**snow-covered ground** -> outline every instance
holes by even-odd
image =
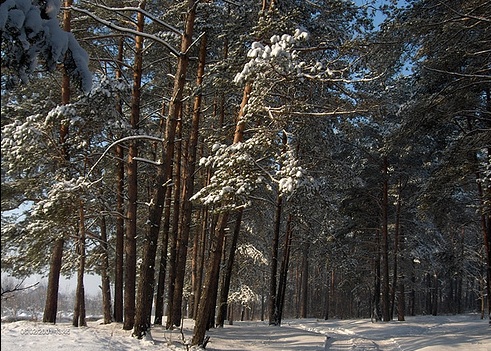
[[[406,322],[372,323],[368,320],[331,320],[327,321],[312,319],[286,320],[281,327],[272,327],[263,322],[236,322],[223,328],[210,330],[208,334],[210,338],[206,349],[212,351],[323,351],[331,350],[342,351],[409,351],[418,350],[433,351],[437,350],[466,351],[491,351],[491,328],[486,320],[482,320],[475,314],[454,316],[430,316],[408,317]],[[98,321],[89,323],[88,327],[75,328],[69,323],[61,323],[50,325],[32,321],[1,322],[1,351],[30,351],[66,350],[73,351],[81,350],[94,351],[104,350],[131,351],[153,351],[186,350],[183,340],[190,341],[193,324],[192,320],[185,320],[182,330],[169,331],[159,326],[152,328],[151,335],[142,341],[130,337],[131,332],[122,330],[122,325],[118,323],[103,325]]]

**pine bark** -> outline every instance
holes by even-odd
[[[188,50],[192,43],[197,1],[192,0],[188,0],[187,5],[187,14],[184,31],[181,42],[181,53],[179,57],[175,77],[172,97],[169,107],[169,112],[166,124],[164,140],[163,164],[157,171],[155,190],[153,195],[149,212],[149,217],[148,221],[149,225],[147,239],[144,244],[144,250],[145,254],[142,263],[142,268],[141,279],[139,283],[139,303],[142,304],[138,309],[133,335],[139,338],[143,337],[146,333],[150,326],[147,323],[149,317],[145,315],[146,311],[152,310],[145,305],[150,301],[145,298],[149,293],[153,295],[155,264],[155,258],[162,214],[165,201],[166,188],[167,182],[172,176],[172,166],[174,154],[174,147],[177,124],[179,118],[182,110],[183,92],[186,80],[186,76],[189,59]]]
[[[165,195],[161,202],[164,207],[162,211],[163,213],[163,219],[161,219],[161,233],[159,234],[160,246],[160,256],[159,265],[158,282],[155,300],[155,315],[154,324],[162,325],[164,313],[164,304],[165,294],[166,278],[168,258],[168,250],[170,231],[171,212],[172,194],[172,186],[164,186],[165,190]],[[165,108],[166,104],[164,100],[162,107],[162,116],[165,116]],[[160,122],[161,127],[165,125],[165,120],[163,117]],[[155,216],[159,215],[160,211],[155,211]],[[159,219],[155,217],[155,223],[159,223]],[[157,195],[158,195],[163,191],[156,191]],[[173,165],[171,165],[171,174],[173,170]],[[162,165],[159,169],[163,169]]]
[[[287,220],[286,227],[284,248],[282,261],[280,269],[280,274],[278,286],[278,290],[276,300],[276,309],[278,312],[278,318],[275,324],[277,325],[281,325],[283,313],[285,298],[289,265],[291,249],[292,240],[293,236],[292,225],[292,216],[293,215],[289,214]],[[305,297],[307,292],[305,288]],[[307,310],[305,305],[305,311]]]
[[[171,200],[172,188],[168,187],[165,197],[165,209],[164,209],[161,239],[159,268],[157,292],[156,291],[155,314],[154,324],[161,325],[163,320],[165,291],[167,265],[168,247],[170,227],[171,205]]]
[[[72,323],[73,327],[83,326],[87,326],[86,320],[85,301],[84,279],[85,265],[86,256],[85,255],[85,241],[86,237],[85,232],[85,220],[84,207],[81,200],[79,210],[79,232],[77,242],[78,266],[77,279],[77,283],[75,295],[75,301],[73,318]]]
[[[397,313],[399,321],[404,321],[404,313],[405,295],[400,293],[404,291],[404,283],[402,280],[402,275],[400,272],[399,263],[401,256],[402,243],[403,243],[401,232],[401,225],[400,221],[402,204],[401,196],[402,188],[402,184],[399,182],[398,189],[398,196],[396,206],[395,224],[394,233],[394,245],[393,268],[393,277],[391,293],[391,301],[390,316],[392,317],[394,314],[396,295],[397,295]]]
[[[275,212],[275,220],[271,251],[270,275],[269,298],[269,325],[277,325],[279,311],[277,309],[276,299],[277,293],[276,289],[277,287],[277,270],[278,262],[279,240],[282,206],[282,197],[278,194],[276,203]]]
[[[124,275],[124,239],[125,229],[124,225],[125,221],[124,216],[124,176],[125,172],[124,157],[124,151],[122,146],[118,144],[115,149],[115,155],[117,160],[116,171],[116,210],[117,214],[116,223],[115,263],[114,280],[114,322],[123,322],[123,297]],[[122,76],[122,71],[119,62],[122,62],[123,58],[123,38],[120,38],[118,49],[118,68],[116,72],[116,79],[120,79]],[[122,115],[122,103],[120,100],[117,104],[116,108],[119,114]]]
[[[205,262],[205,255],[207,244],[208,233],[209,219],[209,211],[206,205],[202,209],[202,220],[200,229],[199,234],[199,238],[197,234],[193,244],[193,261],[194,265],[193,272],[193,288],[194,296],[193,319],[197,319],[198,307],[199,303],[203,286],[203,278]]]
[[[107,236],[107,230],[106,217],[102,215],[100,228],[101,232],[101,246],[102,250],[101,271],[101,286],[102,294],[103,312],[104,324],[108,324],[112,322],[111,313],[111,294],[110,287],[109,264],[109,256]]]
[[[166,329],[170,329],[180,325],[180,318],[176,325],[174,318],[177,309],[181,309],[181,306],[176,306],[175,294],[176,286],[176,280],[178,268],[178,261],[179,257],[178,253],[179,247],[178,243],[179,237],[179,222],[181,214],[181,208],[180,204],[181,196],[181,154],[182,150],[181,145],[181,123],[179,120],[176,132],[178,141],[176,141],[176,147],[177,151],[175,159],[175,169],[173,205],[172,222],[170,236],[170,252],[168,278],[169,282],[168,289],[168,299]]]
[[[48,278],[48,283],[46,301],[43,316],[43,322],[48,323],[56,323],[58,299],[59,283],[60,274],[62,265],[62,261],[64,242],[64,238],[57,238],[54,243],[54,244],[51,256],[49,277]]]
[[[279,318],[280,312],[278,309],[278,302],[276,301],[278,294],[277,288],[278,260],[279,242],[283,201],[282,195],[278,193],[276,201],[274,231],[272,241],[270,273],[269,302],[269,325],[279,325],[280,317]],[[286,133],[283,133],[282,139],[283,145],[286,145],[287,141]]]
[[[127,330],[131,330],[135,323],[136,271],[137,251],[136,253],[137,241],[137,209],[138,189],[137,162],[135,159],[138,155],[138,148],[137,141],[131,141],[129,146],[128,155],[127,173],[128,193],[127,211],[126,218],[127,223],[126,228],[125,253],[125,275],[124,298],[124,316],[123,329]],[[135,57],[133,69],[133,82],[131,102],[131,109],[130,124],[133,129],[139,129],[141,93],[141,87],[143,60],[143,45],[144,37],[137,35],[135,38]],[[137,15],[137,30],[143,33],[144,21],[144,16],[140,11]],[[144,9],[146,4],[145,0],[140,3],[140,8]]]
[[[223,245],[225,229],[229,215],[229,211],[225,211],[219,215],[217,227],[212,238],[210,253],[209,264],[207,268],[204,285],[204,289],[200,297],[192,342],[192,345],[199,345],[203,343],[206,330],[209,325],[213,325],[214,311],[213,307],[215,307],[218,290],[218,281]],[[245,112],[245,108],[249,100],[252,89],[252,82],[247,82],[244,89],[243,96],[238,115],[236,121],[236,125],[233,142],[235,144],[243,141],[243,137],[245,126],[243,119]]]
[[[383,160],[382,173],[383,180],[381,218],[382,223],[381,234],[382,243],[381,247],[382,281],[382,320],[386,322],[391,320],[390,311],[389,286],[390,288],[389,279],[389,249],[388,226],[388,205],[389,207],[388,198],[388,163],[387,156],[384,156]]]
[[[179,229],[177,245],[177,257],[176,274],[173,295],[173,306],[170,318],[172,325],[180,326],[182,315],[182,300],[186,267],[188,247],[193,206],[190,200],[194,191],[194,175],[196,167],[196,160],[202,97],[201,91],[195,97],[192,116],[190,136],[185,159],[185,166],[183,172],[182,205],[181,218],[179,224]],[[203,79],[206,56],[206,34],[204,34],[201,40],[199,55],[197,78],[197,85],[200,89]]]
[[[227,211],[220,214],[217,226],[212,237],[210,249],[209,264],[208,264],[204,281],[203,288],[199,303],[192,341],[192,345],[202,345],[205,338],[205,333],[208,328],[210,316],[215,305],[214,297],[216,297],[216,293],[218,286],[219,271],[224,239],[228,218],[228,211]]]
[[[61,270],[64,244],[65,242],[63,237],[58,237],[55,240],[51,257],[46,299],[43,317],[43,322],[50,323],[56,323],[57,309],[58,301],[59,281]],[[70,80],[68,75],[65,70],[63,70],[61,92],[61,103],[64,105],[69,104],[71,91],[70,86]],[[68,161],[69,159],[68,149],[66,144],[66,140],[68,136],[68,125],[61,125],[60,128],[59,144],[62,148],[64,161]],[[69,10],[65,10],[63,14],[63,29],[69,33],[71,30],[71,13]],[[72,4],[72,0],[65,0],[64,5],[69,8]]]
[[[220,297],[218,305],[218,312],[216,324],[219,328],[224,326],[224,322],[227,316],[228,304],[228,296],[230,288],[230,284],[232,275],[232,271],[235,258],[235,254],[240,231],[241,224],[243,212],[241,208],[237,214],[237,215],[231,242],[230,245],[230,249],[226,263],[224,274],[223,272],[220,288]]]
[[[309,264],[308,258],[309,250],[309,242],[305,242],[303,245],[302,265],[301,284],[301,293],[300,314],[300,318],[307,318],[308,300],[308,286]]]
[[[372,310],[372,320],[379,321],[381,318],[380,294],[381,292],[381,255],[380,234],[380,230],[376,230],[376,251],[374,263],[374,284]]]

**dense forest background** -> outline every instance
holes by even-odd
[[[73,326],[86,325],[84,274],[100,274],[104,323],[118,322],[141,338],[154,323],[176,328],[185,316],[196,319],[193,344],[202,344],[207,327],[223,326],[226,319],[257,318],[279,326],[283,317],[404,319],[406,315],[479,311],[483,317],[490,313],[491,209],[491,1],[477,0],[352,1],[344,0],[143,1],[7,0],[0,4],[1,49],[2,199],[2,271],[18,278],[40,273],[48,276],[43,322],[56,323],[59,302],[59,277],[75,275],[78,281],[73,307]],[[15,288],[2,286],[2,297]]]

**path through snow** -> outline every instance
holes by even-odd
[[[236,322],[223,328],[210,330],[207,334],[211,337],[206,349],[210,351],[414,351],[418,350],[431,351],[491,351],[491,328],[486,320],[482,320],[475,313],[457,316],[430,316],[408,317],[406,322],[372,323],[368,320],[321,320],[311,319],[285,320],[281,327],[272,327],[263,322]],[[144,340],[138,340],[131,337],[131,331],[123,331],[120,322],[102,326],[99,322],[89,322],[89,327],[75,328],[69,323],[59,323],[55,326],[31,321],[1,322],[1,351],[49,351],[53,350],[90,351],[112,350],[117,351],[167,351],[186,350],[182,340],[190,341],[194,322],[186,319],[182,330],[166,330],[161,326],[153,327],[149,337]]]

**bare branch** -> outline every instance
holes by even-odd
[[[272,108],[268,108],[268,112],[277,114],[284,113],[297,116],[318,117],[322,117],[342,115],[350,115],[370,112],[367,110],[349,110],[351,111],[338,110],[326,112],[317,112],[295,111],[286,111],[283,107],[277,108]]]
[[[130,136],[119,139],[111,144],[106,149],[99,158],[94,164],[89,171],[86,176],[86,179],[92,173],[95,168],[102,160],[112,148],[120,143],[130,140],[136,140],[143,139],[161,142],[164,140],[161,138],[145,135],[136,135],[134,136]]]
[[[432,68],[427,66],[423,66],[424,68],[430,71],[447,74],[459,77],[472,78],[482,78],[487,80],[491,79],[491,75],[470,74],[467,74],[449,71]]]
[[[23,282],[24,284],[25,279],[25,278],[10,289],[3,289],[2,287],[1,293],[1,297],[3,298],[7,298],[5,295],[20,291],[27,290],[36,286],[40,283],[38,282],[37,282],[34,284],[24,287],[22,287]]]
[[[162,21],[150,13],[143,9],[138,7],[126,7],[118,8],[110,7],[103,5],[87,1],[83,1],[83,2],[91,4],[103,9],[111,11],[120,12],[132,11],[133,12],[138,12],[142,14],[153,21],[154,22],[159,24],[170,30],[172,32],[181,36],[183,35],[182,31],[163,21]]]
[[[138,36],[153,40],[165,46],[175,57],[178,57],[182,54],[167,42],[156,36],[146,33],[119,26],[103,19],[94,14],[87,10],[72,6],[71,9],[78,12],[82,13],[90,17],[98,22],[107,26],[112,29],[125,33],[129,33]]]

